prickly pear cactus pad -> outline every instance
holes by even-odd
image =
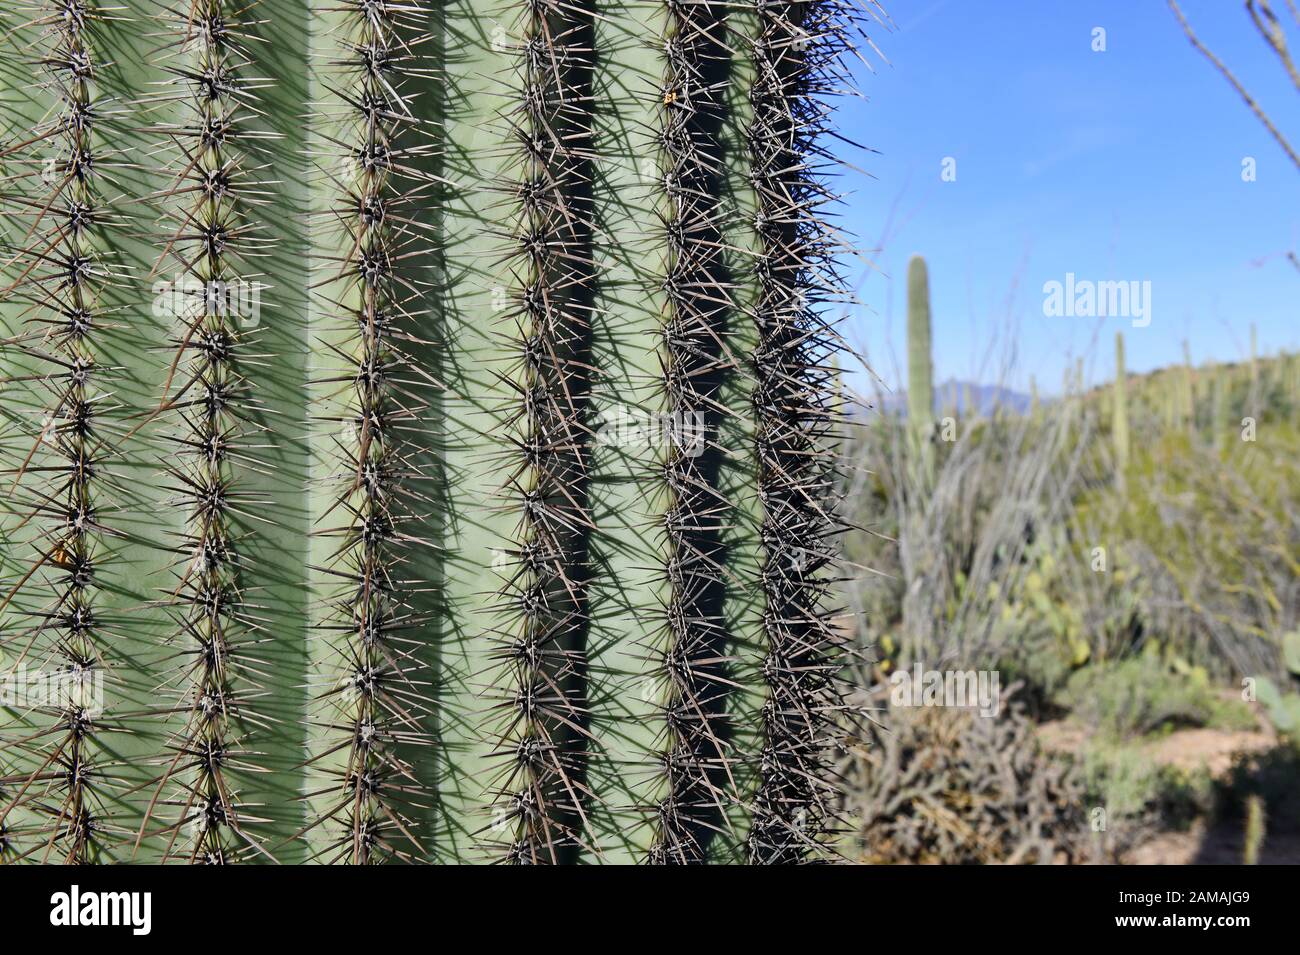
[[[844,412],[837,357],[843,240],[831,224],[831,119],[866,13],[838,0],[441,0],[13,0],[0,11],[0,819],[0,862],[237,862],[792,863],[833,857],[836,747],[853,720],[841,680],[849,647],[839,616],[837,459]]]

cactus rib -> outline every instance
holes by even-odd
[[[502,724],[496,757],[505,765],[493,787],[498,793],[498,813],[510,837],[504,853],[508,862],[530,864],[567,862],[580,847],[589,844],[585,775],[590,734],[585,696],[588,607],[587,537],[592,524],[587,498],[590,382],[589,377],[592,278],[590,177],[591,17],[581,6],[549,0],[526,4],[520,49],[522,90],[511,119],[522,162],[520,179],[514,184],[517,222],[509,241],[511,269],[516,278],[514,307],[510,314],[518,357],[510,384],[516,394],[512,418],[514,463],[502,495],[517,509],[518,523],[510,552],[514,563],[500,598],[511,621],[496,653],[506,670],[507,695],[498,703]]]
[[[325,825],[328,834],[313,844],[315,859],[354,863],[425,860],[430,850],[412,815],[423,800],[412,763],[413,752],[434,743],[428,722],[433,705],[417,630],[422,621],[412,604],[420,584],[405,577],[408,550],[426,545],[418,536],[422,482],[406,432],[422,419],[427,405],[418,387],[427,374],[407,353],[418,344],[421,288],[404,271],[407,260],[421,256],[426,241],[416,215],[417,199],[433,185],[420,164],[432,148],[414,109],[412,84],[428,75],[420,47],[427,39],[428,6],[422,3],[378,4],[353,0],[338,7],[323,100],[320,142],[332,200],[320,217],[336,240],[317,288],[343,338],[329,345],[341,367],[319,383],[333,390],[327,420],[335,426],[331,505],[320,517],[318,535],[328,539],[324,617],[317,626],[332,658],[319,695],[327,707],[319,718],[324,737],[309,763],[325,777],[321,788],[311,790],[312,820],[303,835]]]
[[[20,854],[76,864],[94,860],[118,837],[106,803],[112,764],[104,759],[100,737],[116,729],[100,718],[78,690],[101,678],[112,657],[111,634],[96,607],[105,538],[115,533],[105,522],[105,493],[113,487],[108,469],[114,427],[112,399],[103,382],[113,372],[98,361],[95,330],[105,322],[104,289],[124,278],[102,236],[122,223],[102,194],[116,159],[101,143],[113,118],[98,90],[100,59],[96,30],[106,16],[93,2],[36,4],[25,27],[40,29],[40,64],[58,109],[19,149],[27,171],[18,189],[39,183],[21,202],[20,226],[25,232],[16,251],[4,250],[19,273],[6,290],[29,303],[27,321],[37,327],[15,342],[41,370],[32,375],[50,395],[30,450],[11,476],[12,487],[25,490],[24,521],[41,520],[36,545],[41,553],[24,576],[3,597],[4,606],[18,598],[32,625],[21,633],[18,666],[30,659],[51,663],[74,680],[71,691],[38,707],[47,724],[42,730],[4,745],[30,755],[34,771],[2,780],[12,794],[0,804],[0,826],[7,826],[12,811],[23,806],[38,820],[27,831],[33,846]],[[31,150],[46,142],[57,154],[42,166]],[[23,476],[35,477],[38,487],[27,487]]]
[[[723,827],[726,808],[740,799],[732,769],[727,711],[727,635],[723,613],[727,564],[720,533],[730,518],[730,505],[718,487],[719,455],[714,436],[726,410],[720,399],[723,380],[738,368],[727,337],[735,308],[724,263],[721,126],[728,54],[726,21],[721,3],[670,3],[660,141],[664,159],[663,182],[668,204],[665,230],[670,265],[663,285],[668,304],[665,340],[664,381],[670,423],[665,471],[670,503],[663,520],[668,547],[667,577],[670,587],[667,614],[669,640],[662,667],[669,690],[665,718],[670,743],[663,757],[668,789],[658,808],[660,828],[650,859],[663,863],[693,864],[705,861],[711,837]]]
[[[827,118],[823,98],[832,91],[853,10],[834,2],[766,2],[755,5],[758,23],[752,50],[758,75],[752,94],[754,115],[748,144],[760,207],[756,227],[761,247],[756,269],[760,290],[755,316],[760,340],[752,358],[758,382],[754,395],[764,556],[761,578],[766,601],[764,616],[767,655],[762,668],[769,696],[763,708],[764,739],[761,774],[748,841],[750,860],[758,864],[801,862],[816,847],[830,823],[833,788],[827,758],[844,705],[838,678],[846,642],[827,606],[836,552],[830,539],[838,533],[831,440],[836,421],[834,374],[828,356],[835,350],[837,332],[818,307],[842,293],[833,262],[840,241],[816,213],[832,197],[811,160]]]
[[[176,618],[177,636],[191,644],[179,653],[180,699],[165,712],[185,712],[187,724],[171,745],[174,755],[165,760],[135,841],[137,848],[148,834],[167,837],[163,858],[171,857],[185,828],[194,835],[182,858],[216,865],[268,850],[249,830],[236,778],[257,769],[247,739],[264,717],[256,712],[253,701],[265,691],[257,682],[259,625],[242,583],[237,519],[248,520],[265,502],[239,487],[240,472],[258,466],[249,435],[266,430],[251,418],[257,404],[241,364],[251,342],[239,326],[233,302],[255,278],[249,263],[267,243],[264,226],[253,213],[261,185],[248,165],[252,135],[245,120],[258,108],[257,81],[249,78],[250,62],[241,48],[251,27],[227,0],[193,0],[188,8],[168,11],[165,22],[172,41],[171,85],[151,105],[161,109],[175,102],[186,116],[151,130],[155,137],[174,144],[172,180],[161,197],[171,203],[164,216],[164,242],[154,274],[165,276],[174,264],[176,281],[162,283],[183,319],[159,410],[175,412],[164,436],[180,452],[163,465],[188,519],[177,549],[176,583],[161,600]],[[159,803],[173,807],[176,820],[149,834],[148,828]]]

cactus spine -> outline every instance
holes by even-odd
[[[833,198],[807,159],[826,122],[825,111],[808,110],[808,104],[835,89],[844,36],[836,30],[836,5],[779,1],[755,5],[753,116],[748,142],[759,211],[756,221],[759,247],[754,273],[760,289],[755,311],[759,339],[753,357],[759,496],[764,503],[761,533],[764,549],[762,575],[765,638],[762,770],[748,840],[750,861],[761,865],[799,861],[829,826],[834,789],[827,779],[827,763],[840,696],[838,673],[844,638],[826,611],[831,583],[827,571],[836,563],[830,541],[841,529],[834,500],[835,470],[830,452],[837,414],[830,354],[839,338],[818,307],[842,294],[832,265],[839,242],[816,213]],[[814,37],[831,38],[831,42],[809,42]]]
[[[661,132],[669,262],[663,282],[669,308],[664,334],[665,398],[670,420],[683,426],[697,416],[702,435],[718,431],[721,382],[737,371],[727,327],[734,310],[723,252],[722,161],[723,78],[729,66],[725,21],[719,4],[669,5]],[[666,789],[659,806],[660,827],[651,857],[663,862],[687,864],[705,862],[711,836],[722,829],[727,806],[741,797],[731,774],[731,734],[726,712],[727,635],[722,612],[725,583],[721,528],[733,520],[730,503],[718,487],[719,455],[684,432],[667,442],[665,475],[669,505],[664,517],[668,548],[668,640],[663,665],[668,697],[665,706],[669,744],[664,757]]]
[[[825,306],[841,299],[822,137],[857,15],[836,0],[765,3],[361,2],[196,0],[180,3],[34,0],[4,14],[0,63],[4,174],[0,182],[0,378],[6,390],[0,468],[16,493],[0,492],[0,653],[105,683],[103,715],[72,703],[0,714],[0,856],[6,861],[286,862],[796,862],[822,856],[833,826],[832,752],[848,712],[839,683],[846,648],[834,619],[839,338]],[[669,426],[657,444],[605,426],[620,415]],[[176,314],[159,314],[144,292],[153,280],[184,295]],[[35,49],[49,88],[24,90],[25,48]],[[262,300],[253,317],[231,309],[228,291]],[[123,229],[128,215],[159,228]]]

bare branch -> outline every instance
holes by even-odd
[[[1167,0],[1169,6],[1179,21],[1192,45],[1208,59],[1230,83],[1283,149],[1296,167],[1300,170],[1300,156],[1274,124],[1261,107],[1224,63],[1197,38],[1176,0]]]
[[[1286,37],[1280,22],[1269,6],[1269,0],[1246,0],[1246,7],[1257,29],[1279,58],[1296,88],[1300,91],[1300,73],[1297,69],[1286,43]],[[1263,13],[1262,20],[1260,14],[1261,9]],[[1258,2],[1259,10],[1255,9]]]

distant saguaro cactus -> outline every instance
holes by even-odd
[[[1216,448],[1223,448],[1227,446],[1239,421],[1234,421],[1233,412],[1233,370],[1223,367],[1214,367],[1211,373],[1211,391],[1210,442]]]
[[[913,255],[909,261],[907,278],[908,312],[907,330],[908,372],[907,392],[909,424],[916,452],[919,457],[923,474],[932,474],[934,452],[932,444],[934,429],[933,404],[934,397],[932,351],[932,330],[927,265],[920,255]]]
[[[1117,333],[1115,342],[1116,356],[1115,378],[1113,388],[1113,402],[1112,431],[1118,479],[1122,483],[1130,462],[1130,439],[1124,339],[1122,333]]]
[[[1190,432],[1195,433],[1197,429],[1197,409],[1196,405],[1197,393],[1197,385],[1195,369],[1192,360],[1189,342],[1185,338],[1182,343],[1183,363],[1181,371],[1180,392],[1183,421],[1183,426]]]
[[[837,792],[830,762],[852,716],[842,685],[846,636],[837,624],[838,448],[844,417],[837,369],[840,235],[828,222],[830,100],[845,87],[860,11],[841,0],[664,3],[572,0],[13,0],[0,11],[0,674],[40,673],[41,695],[0,711],[0,862],[798,862],[828,856]]]
[[[1250,326],[1249,337],[1249,357],[1250,381],[1253,395],[1259,386],[1260,370],[1258,351],[1258,336],[1256,323],[1252,322]]]

